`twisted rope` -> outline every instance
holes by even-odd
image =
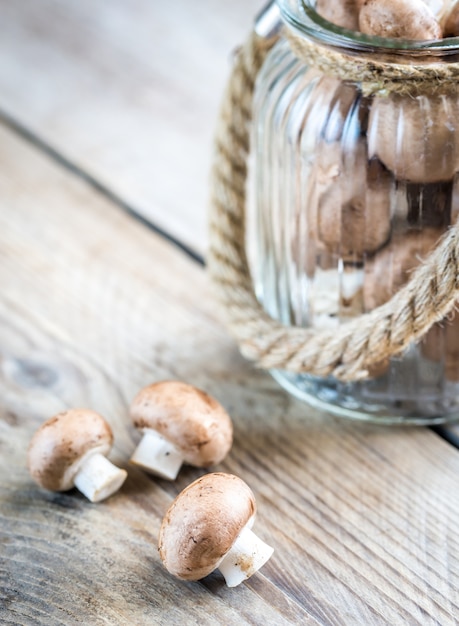
[[[294,54],[308,66],[312,65],[324,74],[361,84],[363,95],[395,93],[402,95],[411,95],[424,94],[435,95],[446,93],[457,92],[457,82],[459,78],[459,64],[455,62],[448,62],[448,57],[444,57],[440,62],[429,56],[425,56],[423,61],[414,62],[408,53],[404,63],[400,62],[403,57],[396,57],[388,50],[384,53],[378,53],[376,60],[374,54],[366,55],[362,51],[357,55],[345,51],[322,46],[297,35],[292,30],[286,29],[284,33]]]
[[[245,250],[245,211],[247,164],[254,84],[258,72],[273,42],[267,42],[253,34],[237,54],[233,71],[225,94],[216,135],[215,159],[212,175],[212,187],[208,268],[230,330],[238,342],[243,355],[253,360],[262,368],[276,368],[322,376],[330,375],[345,381],[359,380],[367,377],[369,367],[404,351],[412,341],[419,340],[435,322],[442,320],[452,309],[459,294],[458,264],[459,260],[459,225],[452,227],[423,265],[419,266],[408,283],[385,304],[332,330],[320,330],[285,326],[269,317],[257,300],[254,293]]]

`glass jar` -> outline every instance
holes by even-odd
[[[331,329],[384,303],[408,280],[413,269],[430,253],[443,233],[456,220],[459,207],[459,99],[456,89],[420,94],[366,90],[362,83],[324,72],[298,58],[283,35],[270,52],[258,76],[254,98],[252,184],[249,212],[249,254],[256,296],[272,317],[287,325]],[[277,370],[271,373],[291,393],[333,413],[347,417],[390,423],[439,423],[459,418],[459,313],[434,326],[417,345],[412,345],[403,355],[375,365],[367,380],[352,383]],[[407,65],[433,59],[445,63],[458,62],[458,39],[444,40],[429,44],[376,38],[345,30],[327,22],[314,11],[315,0],[278,0],[283,21],[298,37],[331,50],[344,51],[356,60],[360,57]]]

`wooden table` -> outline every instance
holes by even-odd
[[[230,65],[231,50],[247,33],[260,2],[239,0],[229,3],[176,1],[173,6],[146,0],[0,1],[0,374],[0,624],[28,625],[257,624],[360,625],[457,624],[459,619],[459,458],[455,428],[442,429],[370,427],[326,416],[285,394],[269,376],[246,363],[218,319],[202,260],[206,244],[206,215],[211,138],[220,97]],[[218,572],[198,583],[181,583],[163,569],[156,547],[161,518],[175,495],[204,471],[185,466],[176,482],[158,481],[127,463],[139,436],[128,421],[128,405],[138,389],[154,380],[181,379],[204,388],[224,404],[235,422],[235,441],[230,455],[216,469],[240,475],[252,488],[258,501],[257,534],[275,548],[274,556],[260,572],[236,589],[227,589]],[[75,491],[54,495],[35,486],[26,470],[26,449],[33,432],[48,416],[73,406],[90,406],[108,418],[117,440],[110,458],[130,472],[122,491],[103,503],[91,504]]]

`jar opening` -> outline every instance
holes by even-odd
[[[366,52],[386,52],[424,56],[438,56],[455,55],[459,54],[459,37],[444,38],[440,40],[428,41],[394,39],[368,35],[343,28],[332,23],[319,15],[315,10],[316,0],[276,0],[281,12],[283,21],[298,34],[307,37],[325,45]]]

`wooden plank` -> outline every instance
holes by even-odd
[[[422,429],[387,429],[342,422],[319,413],[286,395],[267,374],[256,370],[238,356],[236,348],[217,321],[206,275],[198,265],[5,129],[0,127],[0,404],[0,623],[5,624],[310,624],[314,625],[455,624],[459,609],[459,563],[457,476],[459,472],[459,453],[430,431]],[[218,469],[240,475],[252,487],[259,503],[256,533],[275,547],[275,554],[262,571],[238,589],[228,590],[217,572],[200,583],[180,583],[164,572],[155,545],[161,518],[173,497],[203,471],[185,467],[174,484],[150,478],[127,463],[138,437],[127,420],[127,407],[135,392],[149,381],[177,377],[205,388],[225,405],[235,421],[235,441],[231,453]],[[45,417],[70,406],[89,406],[107,416],[117,437],[112,459],[129,470],[129,478],[119,493],[104,503],[92,505],[77,493],[51,494],[33,485],[25,466],[25,451],[31,435]]]
[[[201,253],[206,249],[206,221],[212,136],[220,100],[230,65],[231,52],[248,33],[261,0],[240,0],[219,4],[206,0],[195,3],[177,0],[172,11],[168,3],[142,0],[127,3],[122,0],[82,0],[62,3],[57,0],[27,0],[17,3],[0,0],[0,108],[110,188],[143,215]]]

